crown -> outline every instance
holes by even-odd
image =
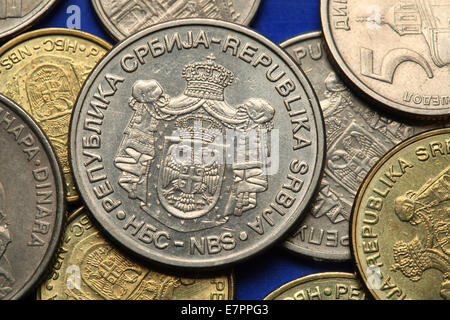
[[[187,65],[183,70],[182,76],[187,80],[187,86],[184,94],[191,97],[223,101],[224,99],[224,89],[232,83],[234,79],[234,74],[224,67],[215,63],[216,57],[212,54],[207,57],[207,61],[199,62]]]

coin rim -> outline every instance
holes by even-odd
[[[277,297],[284,293],[288,290],[292,288],[312,281],[326,279],[332,279],[341,278],[353,280],[358,281],[357,275],[353,273],[343,272],[323,272],[311,274],[295,279],[284,284],[274,290],[263,298],[262,300],[273,300]]]
[[[0,95],[0,102],[21,118],[21,119],[37,137],[42,146],[51,167],[55,182],[56,198],[56,208],[54,226],[52,236],[49,242],[48,247],[39,265],[29,279],[10,299],[13,300],[18,300],[24,297],[31,291],[36,288],[49,271],[48,267],[52,264],[55,253],[59,244],[62,233],[65,220],[66,205],[65,196],[65,190],[61,168],[54,151],[45,133],[40,127],[18,104],[1,94]]]
[[[407,117],[431,120],[437,118],[442,119],[450,116],[450,107],[438,109],[430,109],[432,110],[414,108],[407,105],[396,102],[383,96],[367,86],[364,82],[357,77],[340,54],[330,28],[330,21],[328,15],[328,9],[330,0],[320,0],[320,17],[326,45],[327,52],[330,62],[335,66],[341,77],[347,84],[350,87],[365,99],[386,111],[390,111],[395,113],[398,115],[406,115]]]
[[[378,172],[378,170],[400,151],[419,141],[435,136],[445,134],[450,134],[450,128],[442,128],[431,130],[417,134],[399,144],[386,153],[371,169],[358,190],[352,210],[351,232],[350,236],[352,257],[357,267],[358,273],[361,278],[363,283],[375,299],[380,300],[384,299],[375,292],[379,291],[371,288],[367,284],[367,277],[362,267],[361,258],[357,244],[357,235],[359,230],[356,230],[362,199],[374,177]]]
[[[95,11],[97,16],[101,22],[103,26],[106,31],[115,41],[120,42],[128,38],[122,33],[117,27],[112,24],[110,20],[106,17],[106,13],[100,3],[100,0],[91,0],[91,4]],[[247,17],[241,24],[247,27],[253,21],[260,6],[262,0],[254,0],[254,4],[251,9]],[[147,28],[154,26],[155,24],[148,27]]]
[[[81,214],[84,212],[88,215],[91,220],[92,216],[86,206],[83,205],[77,209],[73,210],[73,212],[67,214],[67,218],[65,221],[65,226],[63,230],[63,234],[60,239],[63,240],[68,226]],[[227,277],[228,285],[229,289],[228,292],[229,300],[236,300],[236,282],[235,271],[231,269],[231,271]],[[43,289],[46,285],[47,280],[51,280],[46,278],[46,281],[42,282],[38,287],[36,291],[36,300],[42,300],[42,293]],[[106,238],[103,234],[102,230],[98,230],[102,235],[106,242],[109,242],[109,238]],[[62,241],[60,241],[58,248],[62,247]],[[139,265],[143,265],[142,261],[139,261]],[[147,268],[151,272],[149,266],[143,266]],[[50,270],[53,271],[53,265]],[[94,226],[98,229],[97,225]],[[132,256],[127,258],[133,258]],[[57,256],[54,260],[56,261]]]
[[[263,252],[286,238],[297,225],[305,213],[305,209],[309,204],[319,185],[325,161],[326,142],[325,137],[325,128],[322,110],[315,92],[306,76],[291,57],[280,47],[271,40],[256,31],[245,26],[235,24],[228,22],[211,19],[191,18],[161,23],[141,31],[128,38],[117,45],[104,57],[92,72],[86,81],[78,97],[71,120],[70,143],[70,161],[75,178],[75,182],[86,205],[94,218],[106,233],[119,245],[133,252],[145,260],[167,267],[195,270],[201,269],[205,270],[225,268],[238,263]],[[134,240],[120,234],[116,236],[102,224],[101,220],[109,224],[108,220],[104,219],[102,214],[96,214],[94,210],[96,206],[91,200],[84,188],[80,188],[80,172],[76,165],[76,146],[77,126],[80,113],[83,108],[83,101],[93,82],[111,58],[128,46],[144,37],[163,30],[190,26],[201,26],[221,28],[252,38],[273,51],[296,76],[307,96],[312,111],[315,116],[312,120],[316,124],[317,149],[312,152],[317,156],[311,178],[311,182],[303,200],[284,223],[283,231],[256,243],[253,249],[259,249],[255,252],[250,248],[214,260],[210,256],[205,263],[204,259],[186,260],[176,256],[152,253],[149,255],[143,250],[136,248]],[[293,154],[298,153],[293,150]]]
[[[45,16],[58,3],[61,1],[59,0],[49,0],[47,4],[42,7],[35,15],[31,15],[31,18],[26,20],[5,32],[1,33],[0,34],[0,41],[4,41],[9,39],[15,35],[31,27],[37,22]]]
[[[323,252],[318,252],[314,250],[301,247],[288,241],[284,241],[282,245],[284,247],[288,250],[295,253],[299,254],[305,257],[310,259],[323,261],[330,262],[345,262],[351,260],[350,246],[348,246],[348,253],[346,254],[338,253],[340,254],[327,254]],[[323,32],[319,30],[314,30],[316,31],[305,32],[289,38],[279,43],[279,46],[285,50],[289,47],[302,42],[319,38],[323,39]],[[308,207],[305,216],[310,212]],[[313,198],[317,196],[317,192],[313,197]],[[316,88],[313,88],[316,92]],[[300,69],[302,67],[299,65]],[[318,183],[320,184],[322,180]],[[350,226],[350,220],[349,223]]]
[[[108,53],[113,47],[111,44],[99,37],[88,32],[75,29],[53,27],[51,28],[45,28],[32,31],[22,34],[12,39],[4,44],[0,48],[0,57],[4,54],[9,50],[13,49],[25,41],[29,41],[35,38],[46,36],[63,36],[65,35],[77,37],[84,40],[90,41],[105,49]],[[69,197],[66,197],[66,200],[71,203],[80,200],[78,189],[77,191],[78,195]],[[69,149],[69,144],[67,146]],[[74,174],[71,172],[72,176]]]

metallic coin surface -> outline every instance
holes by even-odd
[[[66,184],[66,196],[68,201],[76,201],[79,197],[76,190],[70,166],[68,151],[68,138],[71,113],[81,87],[90,72],[111,47],[108,43],[93,35],[82,31],[58,28],[48,28],[27,33],[15,38],[0,48],[0,59],[2,63],[0,67],[0,92],[22,106],[39,124],[49,138],[52,145],[56,152],[63,171]]]
[[[164,274],[151,270],[144,265],[131,259],[124,253],[109,242],[90,220],[89,213],[82,207],[70,215],[68,224],[50,276],[47,281],[42,284],[36,297],[41,300],[230,300],[234,299],[235,286],[233,273],[207,278],[194,277],[190,278],[169,274]]]
[[[121,0],[117,1],[103,0],[92,0],[92,4],[98,16],[110,34],[117,40],[122,40],[137,32],[157,23],[184,18],[209,18],[223,20],[240,24],[247,25],[251,22],[260,4],[260,0],[177,0],[173,1],[161,0]]]
[[[336,272],[326,272],[324,273],[313,274],[299,278],[288,283],[275,290],[265,297],[264,300],[365,300],[366,298],[365,290],[361,282],[357,279],[355,275],[350,273]]]
[[[9,37],[17,33],[30,26],[45,14],[58,0],[0,0],[0,38],[4,38]]]
[[[416,117],[437,117],[450,115],[450,93],[449,89],[450,77],[450,34],[449,30],[450,12],[450,2],[446,0],[370,0],[352,1],[322,0],[321,5],[321,18],[325,37],[331,58],[343,75],[345,80],[367,98],[392,111]]]
[[[450,128],[425,132],[410,139],[394,148],[376,164],[363,183],[355,202],[352,223],[352,248],[360,274],[375,298],[380,299],[422,299],[429,300],[450,298]]]
[[[310,32],[285,41],[281,45],[303,69],[318,95],[324,116],[327,142],[327,153],[324,172],[318,192],[299,228],[285,243],[286,248],[317,259],[338,261],[349,260],[351,256],[350,252],[349,229],[351,210],[355,196],[362,181],[372,166],[390,149],[411,136],[427,129],[442,127],[441,123],[431,123],[427,124],[397,119],[391,115],[381,112],[354,94],[340,81],[327,58],[321,32]]]
[[[34,121],[19,107],[11,101],[0,95],[0,162],[0,299],[17,299],[21,298],[34,288],[46,271],[56,250],[60,237],[65,214],[65,205],[62,175],[54,153],[46,137]]]
[[[122,245],[148,259],[176,267],[195,269],[220,267],[233,264],[266,249],[287,234],[301,215],[317,186],[323,164],[325,139],[321,111],[313,90],[304,75],[284,51],[264,37],[242,26],[209,19],[187,19],[182,21],[163,23],[140,32],[116,46],[98,65],[85,83],[75,108],[70,137],[71,159],[76,181],[85,203],[103,228]]]

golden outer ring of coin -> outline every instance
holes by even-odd
[[[236,287],[235,274],[233,269],[228,277],[227,275],[229,289],[228,292],[229,300],[234,300],[236,297]],[[79,215],[85,211],[89,214],[89,210],[84,206],[83,206],[78,209],[72,212],[73,213],[68,213],[66,217],[66,221],[64,226],[64,230],[76,219]],[[45,285],[45,281],[36,290],[36,300],[42,300],[42,289]],[[95,219],[90,218],[91,221],[102,234],[105,234],[101,230],[97,225]],[[65,238],[64,233],[61,237],[60,242],[58,248],[60,248]],[[51,263],[51,269],[53,266]],[[105,237],[106,239],[106,234]]]
[[[334,279],[338,278],[359,281],[355,274],[343,272],[324,272],[322,273],[317,273],[308,275],[291,281],[281,286],[273,291],[261,300],[273,300],[288,290],[300,285],[306,284],[306,283],[318,280],[329,279]]]
[[[32,39],[48,35],[49,36],[64,36],[64,35],[77,37],[94,43],[101,47],[107,51],[110,51],[113,47],[111,44],[99,37],[90,33],[83,31],[74,29],[62,28],[45,28],[28,32],[20,35],[7,42],[0,47],[0,56],[21,43]],[[80,199],[79,195],[67,197],[67,190],[66,192],[66,200],[69,202],[74,202]],[[73,171],[70,166],[71,175]],[[76,189],[76,182],[73,187]],[[68,144],[66,148],[69,148]]]
[[[358,253],[356,239],[356,224],[363,196],[372,180],[380,168],[392,157],[401,150],[423,139],[429,138],[433,136],[444,134],[450,134],[450,128],[444,128],[442,129],[437,129],[418,134],[401,143],[392,149],[379,160],[369,172],[358,190],[352,210],[351,233],[350,231],[351,250],[352,256],[357,268],[359,274],[362,280],[363,284],[373,297],[378,300],[383,300],[380,296],[376,294],[376,291],[366,285],[368,280],[360,263],[361,259],[360,255]]]

